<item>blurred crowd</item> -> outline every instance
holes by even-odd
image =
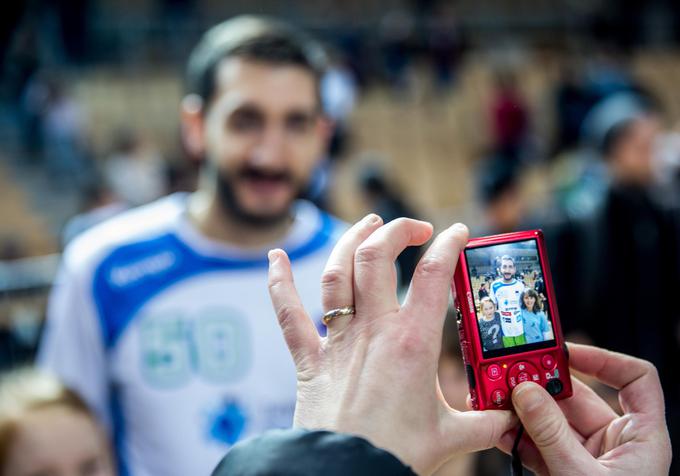
[[[668,107],[665,92],[635,75],[631,59],[663,49],[671,52],[675,69],[680,67],[677,53],[680,10],[673,2],[650,2],[646,9],[633,2],[601,2],[590,11],[568,12],[581,22],[577,28],[564,27],[548,41],[537,30],[501,28],[496,38],[487,24],[477,35],[462,3],[431,0],[419,2],[375,2],[366,18],[343,26],[344,10],[361,12],[358,2],[325,2],[327,11],[299,9],[299,24],[323,40],[328,62],[319,82],[320,103],[332,127],[317,160],[296,192],[321,211],[351,222],[366,212],[376,212],[387,222],[403,215],[436,221],[453,208],[469,219],[473,237],[539,227],[545,230],[561,320],[567,339],[590,343],[648,359],[658,367],[665,393],[671,436],[680,445],[680,376],[675,361],[680,344],[680,313],[673,297],[680,281],[680,107]],[[126,35],[101,28],[110,1],[35,1],[11,8],[0,36],[0,188],[17,189],[25,204],[3,195],[2,219],[22,207],[48,224],[42,228],[51,244],[38,250],[12,226],[0,227],[0,371],[32,363],[42,334],[49,294],[63,250],[92,228],[123,236],[111,218],[126,217],[137,207],[205,187],[211,161],[203,156],[213,143],[195,146],[191,104],[182,103],[183,122],[179,125],[181,96],[167,98],[177,112],[176,128],[163,137],[137,125],[145,118],[115,123],[104,139],[93,132],[99,121],[75,86],[82,71],[104,68],[108,74],[136,78],[153,73],[154,63],[179,73],[202,32],[218,21],[207,21],[211,9],[198,1],[146,1],[158,27],[131,27]],[[429,209],[395,177],[416,176],[418,167],[396,174],[389,158],[373,161],[365,157],[388,152],[363,149],[372,125],[359,120],[366,96],[433,109],[462,93],[461,81],[473,59],[482,57],[490,77],[481,110],[474,112],[485,119],[484,144],[471,146],[457,180],[472,191],[464,201]],[[0,474],[22,465],[21,455],[39,415],[45,426],[63,424],[91,445],[81,462],[85,474],[114,474],[107,445],[92,437],[100,408],[88,407],[90,395],[79,395],[56,382],[26,371],[0,384],[0,440],[5,434],[5,416],[22,414],[26,440],[17,440],[14,453],[1,447]],[[527,95],[526,60],[516,61],[508,48],[494,54],[488,51],[510,36],[524,58],[552,57],[559,70],[538,107]],[[439,381],[450,404],[463,407],[467,389],[453,325],[445,335]],[[239,437],[245,409],[237,403],[224,403],[211,430],[223,444]],[[245,244],[208,226],[201,228],[199,203],[191,232],[214,240],[194,246],[211,252],[218,241],[248,250],[238,257],[258,262],[249,248],[279,241]],[[499,474],[494,457],[452,462],[441,474]],[[266,194],[289,179],[256,167],[237,172],[232,178],[256,183]],[[183,332],[179,319],[175,328],[144,327],[153,356],[171,358],[156,348]],[[398,257],[398,281],[402,293],[407,287],[420,254],[414,246]],[[217,318],[205,324],[216,336],[202,337],[215,355],[229,351],[218,346],[233,330]],[[349,180],[359,192],[348,212],[342,186]],[[212,372],[241,372],[228,366],[228,358],[221,354]],[[172,379],[177,369],[157,364],[155,377]],[[234,204],[233,214],[258,231],[258,217],[244,217]],[[129,269],[117,276],[132,282],[148,271]],[[47,366],[57,370],[71,358],[54,351],[55,361]],[[163,267],[164,254],[157,254],[140,264]],[[239,201],[214,184],[222,203]],[[501,25],[507,12],[500,1],[496,15]],[[125,301],[115,288],[106,299]],[[296,250],[298,235],[282,242]],[[117,266],[138,256],[128,250]],[[258,121],[252,110],[243,123]]]

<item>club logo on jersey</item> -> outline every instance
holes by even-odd
[[[210,421],[209,434],[212,439],[231,446],[238,441],[243,433],[247,423],[246,412],[236,400],[227,399],[222,406],[211,416]]]
[[[155,314],[144,318],[140,324],[140,338],[142,375],[149,384],[165,388],[184,385],[197,376],[207,382],[219,384],[237,381],[249,371],[252,363],[252,341],[249,327],[244,317],[234,309],[226,308],[208,308],[193,315],[171,314]]]

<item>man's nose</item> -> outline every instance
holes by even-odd
[[[286,150],[287,144],[285,134],[282,128],[275,125],[271,125],[264,130],[260,138],[253,151],[252,160],[253,164],[261,166],[278,168],[285,164]]]

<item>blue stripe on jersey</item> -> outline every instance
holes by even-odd
[[[505,283],[499,280],[500,281],[495,281],[492,285],[492,289],[494,293],[501,287],[505,286],[509,286],[513,285],[517,283],[517,279],[512,279],[514,280],[510,283]]]
[[[212,257],[198,254],[173,233],[166,233],[155,238],[123,246],[112,251],[100,264],[95,271],[93,283],[93,295],[100,321],[105,345],[107,349],[111,349],[140,308],[153,297],[177,282],[202,273],[214,271],[231,271],[267,267],[268,263],[266,256],[254,259],[236,259]],[[291,261],[301,259],[315,252],[327,244],[339,222],[329,215],[322,212],[322,222],[318,231],[305,243],[296,248],[287,251]]]
[[[129,476],[130,472],[124,456],[124,438],[125,430],[124,419],[118,390],[114,386],[110,393],[110,411],[113,422],[113,431],[116,461],[118,473],[119,476]]]

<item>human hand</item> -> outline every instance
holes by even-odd
[[[383,226],[379,216],[369,215],[346,232],[333,250],[322,276],[322,300],[325,311],[354,304],[356,315],[337,318],[328,323],[328,337],[320,338],[311,320],[305,312],[295,288],[288,258],[282,250],[271,250],[270,255],[269,288],[272,301],[285,338],[296,365],[298,384],[295,426],[313,429],[323,429],[359,435],[394,454],[420,474],[429,474],[454,455],[483,449],[496,445],[500,437],[517,422],[510,411],[459,412],[446,405],[437,381],[437,368],[451,281],[459,253],[467,241],[468,230],[462,225],[455,225],[438,235],[419,263],[404,303],[400,305],[396,293],[397,282],[394,260],[406,246],[423,244],[432,236],[432,227],[429,223],[408,219],[398,219]]]
[[[570,344],[570,367],[618,390],[623,415],[619,415],[591,389],[573,377],[574,396],[557,402],[541,387],[533,383],[523,383],[516,387],[512,394],[513,405],[530,439],[523,437],[518,449],[523,464],[539,475],[640,475],[651,476],[668,474],[671,458],[671,446],[665,419],[663,393],[656,368],[647,361],[586,345]],[[499,446],[508,453],[511,449],[515,431],[503,437]]]

